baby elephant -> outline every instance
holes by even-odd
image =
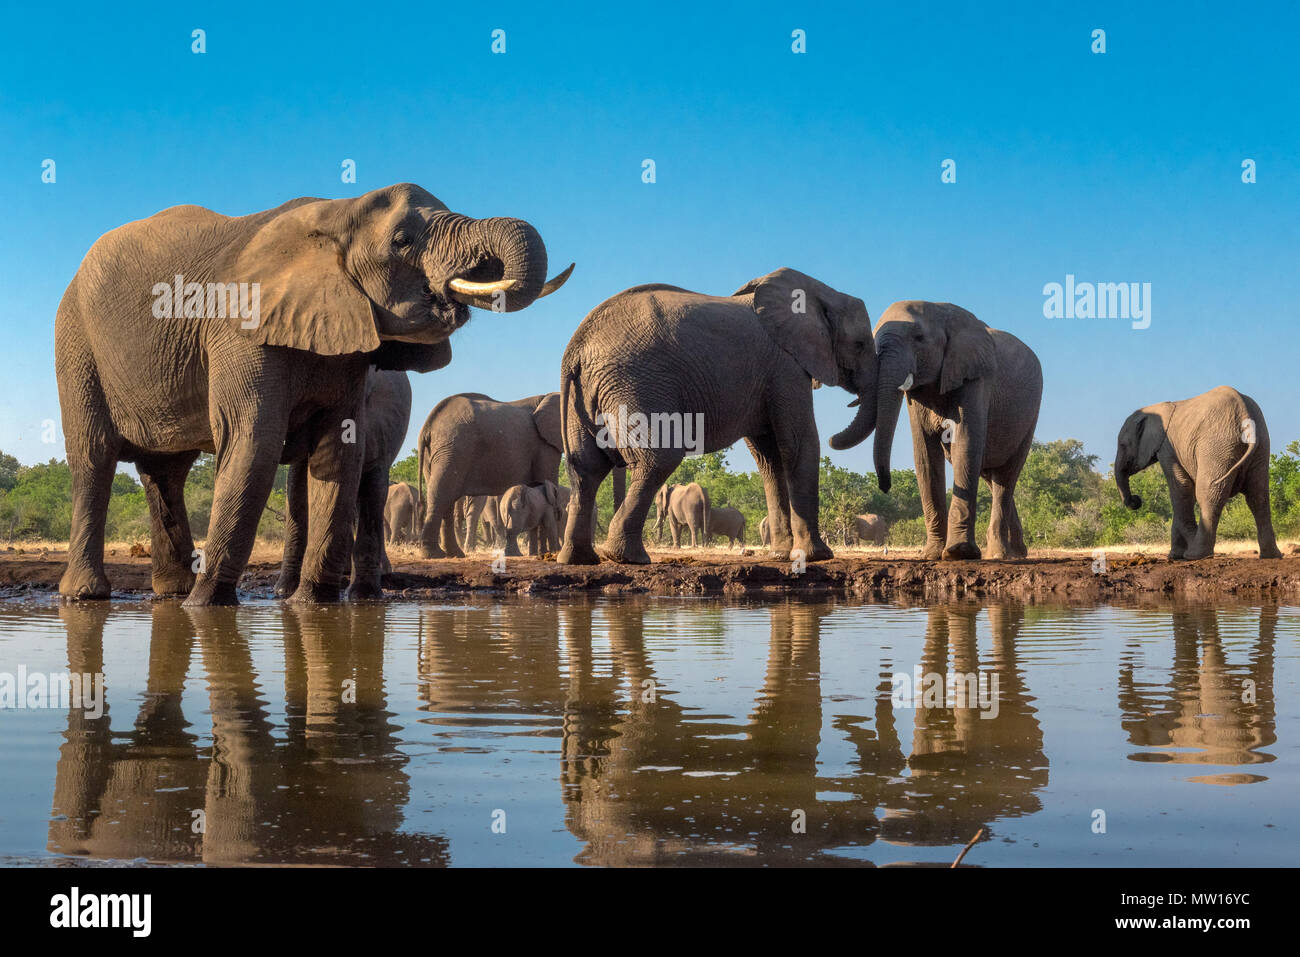
[[[560,486],[548,480],[541,483],[513,486],[500,496],[498,509],[505,537],[505,556],[521,556],[516,536],[526,531],[529,535],[529,555],[537,555],[558,550],[560,546],[558,516],[562,507]]]
[[[736,508],[719,506],[710,508],[709,523],[709,534],[706,544],[710,544],[713,537],[727,538],[732,546],[739,544],[743,546],[746,524],[744,515]]]
[[[1120,431],[1114,467],[1115,480],[1127,507],[1136,511],[1142,504],[1140,497],[1130,492],[1129,477],[1159,460],[1169,487],[1173,512],[1170,559],[1197,559],[1213,555],[1219,518],[1230,497],[1243,493],[1255,519],[1261,558],[1281,558],[1271,521],[1269,494],[1270,441],[1262,412],[1254,400],[1224,385],[1194,398],[1148,406],[1131,414]],[[1200,507],[1200,523],[1195,522],[1194,504]]]

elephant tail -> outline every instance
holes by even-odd
[[[422,429],[419,435],[417,445],[417,486],[418,490],[417,497],[417,516],[424,506],[423,480],[426,438],[425,431]]]
[[[1217,486],[1229,483],[1233,478],[1250,459],[1254,455],[1257,445],[1252,432],[1252,440],[1246,443],[1246,450],[1233,466],[1218,479],[1213,483]]]

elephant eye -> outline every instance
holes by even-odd
[[[401,249],[408,248],[411,244],[411,238],[406,232],[402,231],[395,234],[393,238],[393,247]]]

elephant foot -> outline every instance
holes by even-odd
[[[832,549],[823,542],[818,541],[814,543],[810,542],[799,547],[804,553],[804,560],[808,562],[815,562],[828,560],[834,557]]]
[[[349,586],[346,593],[347,600],[352,602],[369,601],[384,601],[384,594],[381,584],[376,580],[354,580]]]
[[[604,555],[608,560],[621,564],[647,565],[652,563],[650,557],[643,544],[637,543],[622,543],[613,545],[606,543],[604,550]]]
[[[467,557],[465,551],[458,546],[452,546],[444,549],[446,558],[462,559]]]
[[[1260,552],[1260,559],[1281,559],[1283,556],[1280,550],[1275,544],[1270,548],[1265,548],[1261,547]]]
[[[299,582],[298,576],[287,577],[283,575],[277,581],[274,590],[275,597],[283,599],[291,596],[297,589]]]
[[[944,549],[940,559],[946,561],[953,560],[980,560],[982,556],[981,551],[977,545],[969,542],[960,542]]]
[[[172,596],[187,595],[191,592],[198,577],[186,570],[156,574],[152,578],[152,590],[156,596]]]
[[[1185,554],[1184,558],[1189,561],[1207,558],[1213,556],[1213,550],[1206,551],[1202,550],[1190,550]]]
[[[302,582],[288,601],[293,604],[331,604],[340,602],[340,590],[338,586],[327,585],[322,583]]]
[[[440,547],[425,545],[421,551],[422,557],[426,559],[442,559],[448,557],[444,551]]]
[[[94,571],[73,570],[70,566],[61,577],[59,588],[60,595],[71,600],[102,600],[110,598],[111,588],[108,579],[102,570]]]
[[[582,565],[596,565],[600,563],[600,557],[592,545],[588,544],[577,544],[570,542],[563,547],[557,557],[556,561],[561,564]]]
[[[791,548],[781,548],[773,547],[769,549],[768,560],[784,563],[790,561],[790,556]]]
[[[195,585],[186,599],[183,603],[183,607],[192,607],[235,606],[239,605],[235,582],[215,582],[210,579],[200,579]]]
[[[1186,557],[1185,553],[1171,551],[1168,555],[1168,559],[1171,561],[1185,561]]]
[[[944,555],[944,548],[942,542],[927,542],[922,553],[922,558],[926,560],[936,561],[941,559]]]

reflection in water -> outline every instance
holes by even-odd
[[[68,671],[108,674],[105,712],[29,712],[9,725],[32,752],[59,740],[47,834],[38,831],[50,855],[221,864],[431,865],[493,863],[616,865],[691,864],[946,864],[981,829],[985,830],[965,864],[1042,863],[1039,841],[1063,862],[1127,862],[1147,830],[1181,846],[1149,808],[1179,805],[1167,787],[1194,788],[1180,764],[1207,767],[1193,782],[1267,782],[1244,793],[1268,798],[1245,810],[1210,804],[1208,813],[1244,815],[1237,824],[1267,827],[1296,784],[1291,766],[1269,750],[1294,713],[1277,714],[1275,684],[1294,684],[1294,619],[1276,609],[1054,609],[1010,603],[907,607],[795,601],[757,605],[642,598],[309,608],[274,605],[189,610],[169,601],[126,613],[103,603],[38,611],[66,634]],[[898,699],[893,675],[996,677],[997,700]],[[1120,807],[1131,832],[1119,842],[1095,837],[1088,812],[1097,806]],[[43,632],[17,633],[0,611],[0,655],[36,655]],[[491,832],[488,814],[509,810],[509,834]],[[1233,769],[1271,762],[1271,779]],[[0,859],[15,846],[0,816]],[[1275,846],[1266,832],[1251,848],[1264,856]],[[49,778],[22,785],[49,795]],[[147,645],[121,639],[147,630]]]
[[[1278,609],[1264,606],[1258,613],[1258,638],[1245,664],[1229,665],[1220,635],[1218,610],[1211,608],[1176,609],[1172,612],[1173,660],[1169,684],[1156,691],[1138,681],[1134,673],[1141,663],[1140,648],[1130,645],[1121,660],[1118,691],[1123,725],[1131,743],[1150,749],[1131,755],[1132,760],[1199,765],[1242,765],[1272,762],[1275,756],[1260,749],[1277,742],[1274,691],[1275,646]],[[1222,773],[1192,779],[1206,783],[1233,785],[1267,780],[1265,776],[1243,773]]]
[[[268,612],[278,617],[285,655],[286,735],[275,735],[238,609],[185,609],[173,602],[153,605],[147,687],[131,733],[112,735],[108,708],[102,718],[88,719],[72,708],[57,768],[49,840],[50,851],[103,857],[215,863],[446,864],[444,840],[398,832],[408,794],[404,757],[396,748],[382,676],[384,640],[382,608],[310,609],[288,605]],[[66,606],[58,609],[67,631],[69,669],[103,671],[103,635],[108,605]],[[198,652],[206,679],[212,744],[203,748],[180,706],[194,651]]]

